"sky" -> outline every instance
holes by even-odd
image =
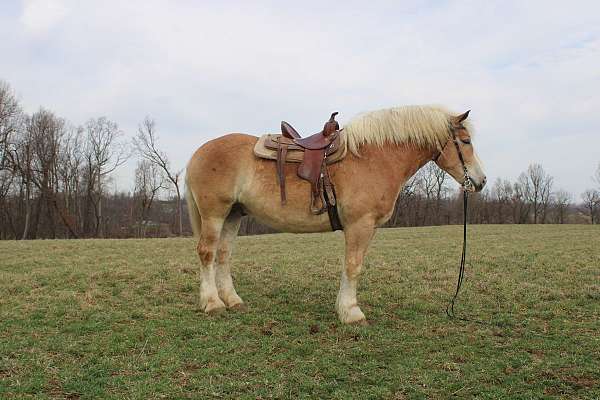
[[[513,180],[532,163],[540,163],[555,179],[555,188],[568,190],[576,196],[594,184],[591,178],[600,161],[600,1],[433,1],[303,2],[155,0],[136,1],[3,0],[0,4],[0,78],[12,85],[27,113],[44,106],[77,126],[102,115],[116,122],[127,137],[133,137],[140,122],[148,115],[156,121],[160,143],[176,168],[184,168],[194,150],[208,140],[233,131],[257,135],[278,131],[282,118],[293,124],[301,132],[317,132],[332,111],[338,111],[341,124],[361,112],[407,104],[440,104],[459,113],[471,109],[470,118],[475,128],[474,144],[491,183],[498,177]],[[133,186],[134,160],[117,170],[114,186],[122,190]]]

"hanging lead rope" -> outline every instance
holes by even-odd
[[[461,259],[460,263],[459,274],[455,293],[446,308],[446,313],[448,317],[452,318],[456,318],[454,308],[462,283],[464,277],[466,253],[467,233],[468,192],[465,187],[463,191],[463,242]]]
[[[458,279],[455,293],[446,308],[446,313],[448,317],[467,321],[480,322],[474,320],[458,317],[455,314],[454,307],[464,278],[467,241],[468,200],[468,192],[473,189],[473,182],[470,176],[457,138],[455,132],[455,127],[450,127],[453,129],[452,138],[451,138],[454,143],[458,157],[462,165],[464,176],[462,185],[463,191],[463,244]],[[447,143],[442,149],[433,159],[435,162],[440,157],[444,150]]]

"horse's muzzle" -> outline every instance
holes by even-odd
[[[474,180],[471,178],[471,192],[480,192],[485,186],[487,182],[487,178],[484,176],[480,182],[478,182]]]

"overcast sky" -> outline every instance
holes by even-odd
[[[44,106],[77,125],[92,117],[108,116],[130,137],[147,114],[156,120],[161,142],[175,166],[184,167],[192,152],[207,140],[232,131],[256,134],[278,131],[280,119],[286,119],[303,132],[317,132],[331,111],[338,110],[342,124],[359,112],[405,104],[440,104],[458,112],[469,110],[476,129],[475,144],[491,182],[498,177],[514,179],[533,162],[541,163],[555,179],[555,186],[578,194],[593,185],[591,177],[600,160],[600,2],[568,1],[438,1],[342,2],[325,6],[322,1],[273,2],[185,1],[130,1],[2,0],[0,4],[0,77],[13,87],[28,113]],[[118,172],[117,185],[123,189],[133,185],[133,161]]]

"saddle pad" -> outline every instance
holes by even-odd
[[[254,153],[257,157],[272,160],[277,160],[277,143],[281,136],[280,134],[266,134],[261,136],[254,147]],[[345,146],[341,145],[341,140],[337,139],[334,143],[334,148],[332,153],[326,157],[327,164],[331,164],[342,160],[346,155],[347,150]],[[286,158],[286,162],[290,162],[301,163],[304,157],[304,150],[295,144],[289,144]],[[288,141],[285,137],[282,139]]]

